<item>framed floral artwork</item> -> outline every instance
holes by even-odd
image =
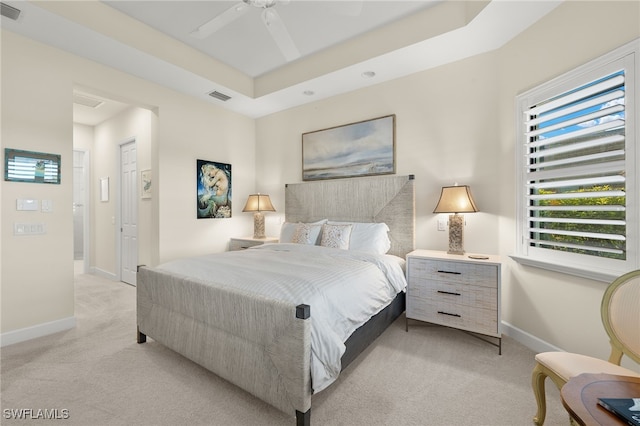
[[[141,199],[150,199],[152,192],[152,179],[151,170],[142,170],[141,173]]]

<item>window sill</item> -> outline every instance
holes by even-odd
[[[612,271],[598,270],[600,271],[590,270],[586,270],[582,267],[578,267],[565,264],[556,264],[538,259],[516,255],[509,255],[510,258],[519,263],[526,266],[530,266],[552,271],[576,276],[606,283],[610,283],[616,279],[620,274]]]

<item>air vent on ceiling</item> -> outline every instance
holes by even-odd
[[[88,96],[75,93],[74,92],[73,98],[73,102],[80,105],[86,106],[92,108],[96,108],[100,106],[104,103],[104,101],[99,99]]]
[[[217,91],[213,91],[209,93],[209,97],[210,96],[223,101],[227,101],[227,100],[231,99],[231,97],[227,95]]]
[[[21,12],[20,10],[9,5],[3,2],[0,2],[0,11],[1,15],[13,20],[17,20]]]

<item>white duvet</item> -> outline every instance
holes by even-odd
[[[311,372],[314,393],[323,390],[337,378],[341,369],[341,358],[345,351],[344,343],[354,331],[389,304],[399,292],[406,290],[406,283],[403,270],[404,260],[398,257],[299,244],[266,244],[249,249],[182,259],[165,263],[157,268],[210,282],[212,285],[229,286],[297,304],[305,303],[311,307]]]

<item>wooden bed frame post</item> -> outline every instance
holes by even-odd
[[[301,304],[296,306],[296,318],[305,320],[309,318],[310,318],[310,306],[305,304]]]
[[[140,332],[140,327],[136,327],[136,341],[139,343],[146,343],[147,341],[147,335],[143,333]],[[136,275],[139,271],[140,273],[140,268],[141,268],[148,265],[136,265]]]
[[[296,410],[296,425],[299,426],[310,426],[310,419],[311,409],[310,409],[303,413],[299,411]]]
[[[310,408],[305,412],[303,412],[296,410],[296,426],[310,426],[310,420],[311,410]],[[301,304],[296,306],[296,318],[298,319],[307,320],[310,316],[310,305],[305,304]]]
[[[137,343],[140,344],[145,343],[146,341],[147,336],[143,333],[141,333],[139,328],[137,325]],[[147,266],[143,264],[139,264],[136,268],[136,273],[140,272],[140,268],[145,266]]]
[[[145,343],[146,341],[147,336],[144,333],[140,332],[140,330],[138,326],[137,328],[137,343],[140,344]]]

